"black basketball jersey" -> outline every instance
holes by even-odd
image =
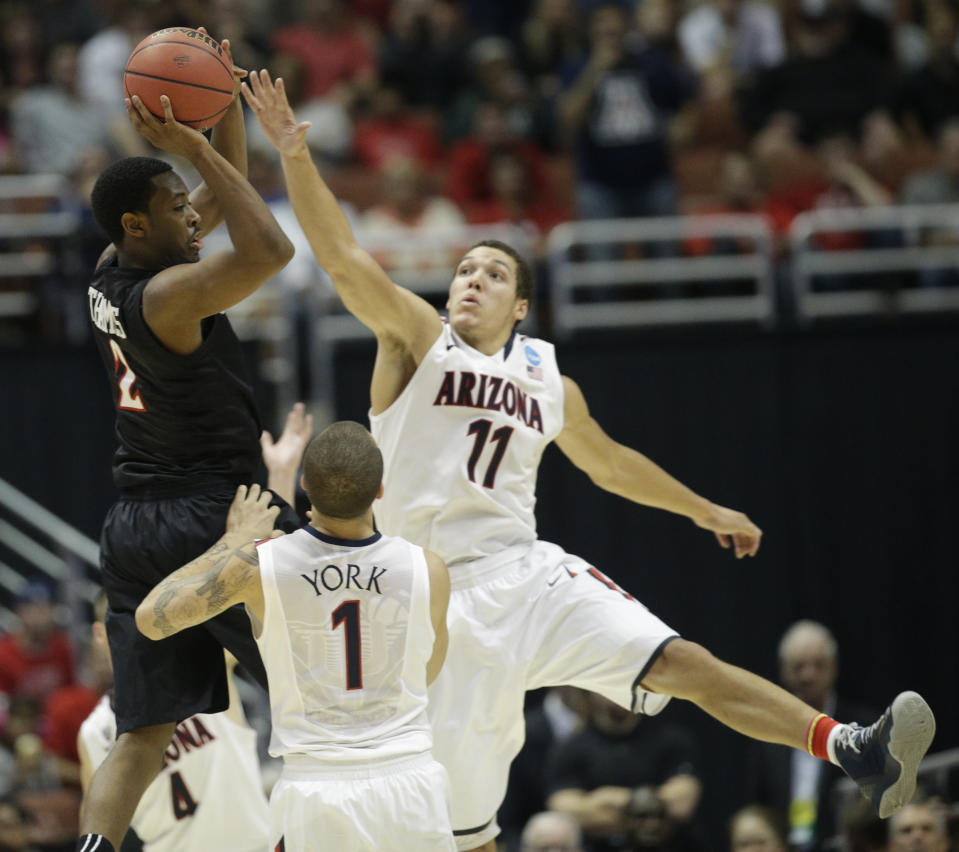
[[[114,457],[113,478],[120,492],[146,497],[173,497],[250,482],[259,462],[261,425],[240,344],[227,318],[221,314],[203,320],[203,343],[190,355],[173,354],[156,338],[142,316],[143,289],[156,271],[118,267],[115,257],[98,267],[88,293],[88,305],[94,336],[109,377],[116,410],[116,429],[119,447]]]

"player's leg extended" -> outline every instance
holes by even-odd
[[[175,728],[174,722],[131,730],[120,735],[107,757],[94,774],[83,800],[79,821],[81,835],[94,834],[103,835],[118,850],[143,793],[162,768],[163,754],[170,742]]]
[[[913,796],[917,766],[930,745],[935,731],[934,716],[925,701],[915,693],[901,693],[877,722],[865,729],[855,725],[840,725],[776,685],[752,673],[719,660],[699,645],[678,638],[667,646],[641,682],[652,691],[690,700],[722,723],[752,738],[803,749],[837,764],[855,780],[881,817],[890,816]]]

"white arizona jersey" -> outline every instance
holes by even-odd
[[[353,762],[404,757],[428,752],[433,742],[425,710],[427,700],[426,667],[436,641],[430,614],[429,569],[422,549],[402,539],[376,534],[362,541],[337,539],[308,526],[288,535],[259,544],[258,552],[265,613],[257,641],[268,677],[272,719],[271,754],[287,759],[296,754],[323,761]]]
[[[515,333],[501,351],[488,356],[469,346],[444,322],[442,331],[398,398],[383,413],[370,415],[371,431],[384,455],[385,493],[373,506],[379,528],[436,552],[449,564],[452,577],[462,576],[454,569],[458,563],[500,553],[511,546],[531,544],[536,538],[534,509],[537,470],[544,449],[562,430],[564,394],[552,344]]]
[[[189,849],[228,849],[240,852],[262,852],[270,846],[270,818],[256,751],[256,733],[249,727],[237,724],[224,713],[195,715],[178,724],[172,740],[164,755],[162,770],[143,794],[130,825],[143,842],[146,852],[182,852]],[[101,764],[116,740],[116,721],[108,696],[104,696],[81,726],[79,737],[95,768]]]

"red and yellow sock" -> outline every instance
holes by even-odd
[[[804,738],[806,750],[809,754],[831,762],[831,757],[828,750],[828,741],[833,730],[841,724],[824,713],[818,713],[808,724]]]

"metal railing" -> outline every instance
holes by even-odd
[[[553,331],[560,337],[580,330],[664,324],[747,321],[770,325],[775,321],[775,308],[771,229],[763,216],[750,214],[721,214],[696,216],[580,221],[561,224],[551,231],[547,240]],[[691,240],[708,240],[711,246],[723,245],[727,251],[700,256],[684,256],[684,248]],[[696,285],[697,293],[690,296],[689,285]],[[732,289],[731,281],[744,285]]]
[[[52,174],[0,176],[0,283],[22,280],[28,285],[18,289],[6,287],[0,294],[0,316],[22,316],[32,313],[37,308],[38,298],[31,285],[33,281],[56,273],[61,265],[57,242],[74,236],[79,224],[79,218],[75,210],[65,209],[71,193],[70,184],[64,176]],[[54,208],[43,212],[34,212],[28,208],[38,204]],[[19,206],[27,206],[27,211],[11,210]]]
[[[791,275],[798,317],[801,322],[835,316],[926,312],[959,309],[959,205],[923,205],[818,210],[801,213],[793,220],[789,235],[792,256]],[[833,248],[822,242],[837,234],[854,236],[850,246]],[[954,273],[955,281],[942,273]]]
[[[6,481],[0,478],[0,508],[5,514],[0,519],[0,546],[27,568],[32,575],[41,574],[58,584],[61,601],[73,614],[94,600],[99,588],[87,575],[89,567],[98,567],[99,549],[96,543]],[[22,571],[0,559],[0,585],[14,597],[30,582]],[[16,616],[7,606],[0,604],[0,627],[8,631],[16,622]],[[71,628],[80,630],[85,621],[70,618]]]

